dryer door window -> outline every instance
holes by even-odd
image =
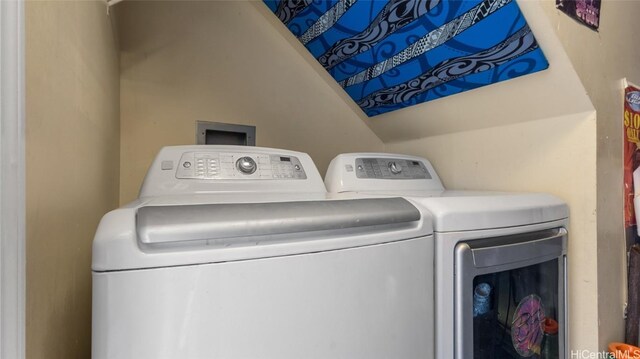
[[[473,359],[529,358],[537,355],[543,358],[559,358],[558,337],[558,259],[539,264],[495,273],[490,273],[474,277],[472,289],[473,301]]]
[[[492,242],[462,243],[456,249],[456,359],[493,359],[543,358],[548,359],[566,358],[565,345],[565,260],[564,251],[566,236],[565,230],[553,232],[546,231],[539,236],[527,238],[504,238],[504,244],[492,238]]]

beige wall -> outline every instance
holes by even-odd
[[[554,1],[544,0],[544,7],[582,82],[598,113],[597,130],[597,155],[598,171],[597,176],[598,190],[597,199],[598,255],[598,267],[600,331],[599,341],[601,349],[610,341],[622,341],[624,337],[623,304],[626,300],[626,260],[623,228],[622,147],[622,87],[620,80],[624,77],[640,85],[640,48],[637,35],[638,16],[640,12],[640,1],[624,0],[603,1],[601,11],[602,15],[599,32],[594,32],[575,22],[554,8]]]
[[[119,5],[119,27],[121,50],[121,204],[135,198],[147,168],[160,147],[165,145],[194,143],[196,120],[257,125],[257,146],[278,147],[309,152],[322,174],[335,154],[352,151],[382,150],[383,145],[326,79],[326,72],[314,69],[308,55],[291,46],[295,40],[261,2],[206,1],[202,2],[126,2]]]
[[[119,110],[118,63],[116,46],[104,2],[41,2],[29,1],[26,5],[26,88],[27,146],[26,151],[27,173],[26,193],[27,197],[27,359],[66,359],[90,357],[91,316],[91,245],[97,224],[103,214],[118,205],[119,169]]]
[[[389,152],[406,153],[427,157],[431,160],[447,188],[549,192],[569,203],[571,216],[569,248],[569,287],[570,345],[572,349],[597,351],[598,325],[597,298],[596,233],[596,189],[595,172],[596,168],[595,153],[595,113],[580,114],[513,124],[499,127],[448,134],[388,144],[385,149]]]

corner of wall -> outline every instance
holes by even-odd
[[[27,258],[26,341],[28,358],[56,358],[91,357],[91,246],[97,225],[104,214],[118,205],[119,169],[119,95],[117,52],[113,32],[103,1],[66,2],[62,1],[26,1],[26,8],[26,172],[26,214]]]

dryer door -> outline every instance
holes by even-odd
[[[459,244],[456,248],[456,359],[466,359],[527,358],[532,357],[555,358],[566,358],[565,265],[566,229],[554,229],[521,235],[478,240]]]

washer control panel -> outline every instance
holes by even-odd
[[[287,155],[259,154],[220,152],[206,151],[208,152],[185,152],[181,157],[176,172],[176,178],[183,179],[223,180],[228,179],[251,179],[274,180],[284,179],[293,180],[302,180],[307,178],[305,171],[298,157]]]
[[[425,165],[419,161],[403,159],[383,158],[356,158],[355,163],[355,170],[357,178],[366,179],[431,179],[432,177]]]

